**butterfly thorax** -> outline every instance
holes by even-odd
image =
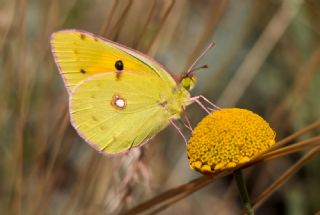
[[[191,104],[190,94],[189,92],[194,86],[196,81],[195,77],[190,75],[191,76],[186,76],[181,78],[180,83],[177,85],[172,89],[172,93],[169,97],[164,99],[160,104],[161,105],[166,109],[172,118],[180,118],[180,116],[185,107]]]
[[[169,94],[171,95],[167,97],[162,99],[159,103],[168,113],[171,118],[180,118],[180,116],[185,107],[191,103],[190,100],[190,95],[188,91],[180,85],[177,85],[176,87],[172,89],[172,94]]]

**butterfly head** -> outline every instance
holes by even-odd
[[[192,90],[195,85],[197,80],[195,76],[191,74],[192,75],[182,76],[181,78],[180,85],[185,89],[189,91],[190,90]]]
[[[189,91],[190,90],[195,86],[197,79],[195,75],[194,74],[195,71],[205,68],[209,68],[208,67],[207,65],[203,65],[203,66],[191,69],[187,72],[182,73],[181,77],[180,78],[180,83],[182,87]]]

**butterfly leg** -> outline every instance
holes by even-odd
[[[192,132],[193,132],[193,128],[192,127],[188,116],[186,112],[184,107],[183,106],[183,111],[184,109],[183,114],[187,124],[184,124],[186,128],[187,128]]]
[[[201,102],[200,100],[199,102],[199,98],[201,97],[197,96],[196,97],[192,97],[190,98],[192,102],[195,102],[196,103],[204,110],[209,114],[210,114],[210,110],[209,112],[208,108],[205,107]]]
[[[191,100],[195,102],[201,107],[208,113],[212,112],[214,110],[220,110],[221,108],[216,105],[209,100],[205,97],[202,95],[198,95],[200,96],[191,97]],[[200,99],[202,99],[210,105],[212,107],[208,107],[208,108],[203,105],[203,103],[201,103]]]
[[[187,145],[187,140],[185,136],[183,134],[180,128],[174,123],[173,119],[170,118],[168,119],[169,121],[174,127],[182,137],[186,145]]]
[[[204,96],[203,95],[199,95],[199,98],[201,98],[213,107],[212,111],[213,110],[216,109],[216,110],[220,110],[221,108],[213,103],[208,99]]]

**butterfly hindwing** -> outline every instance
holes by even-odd
[[[124,71],[119,81],[114,73],[105,73],[92,76],[81,83],[75,89],[70,99],[70,110],[72,123],[80,135],[95,148],[108,154],[117,154],[129,150],[130,148],[138,146],[153,136],[169,124],[168,118],[171,116],[161,105],[162,98],[166,98],[170,94],[172,89],[162,80],[152,75],[148,75],[137,72],[130,72]]]

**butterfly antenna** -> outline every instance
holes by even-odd
[[[190,72],[186,74],[188,74],[193,72],[197,70],[208,68],[208,65],[206,64],[199,67],[193,68],[189,71]]]
[[[196,70],[199,68],[193,69],[194,67],[198,62],[208,51],[208,50],[214,46],[214,44],[212,41],[207,47],[198,57],[192,64],[188,69],[186,73],[185,72],[186,76],[191,73],[195,70]],[[204,67],[203,66],[201,67],[206,68],[208,67]],[[205,64],[204,66],[206,66]]]

